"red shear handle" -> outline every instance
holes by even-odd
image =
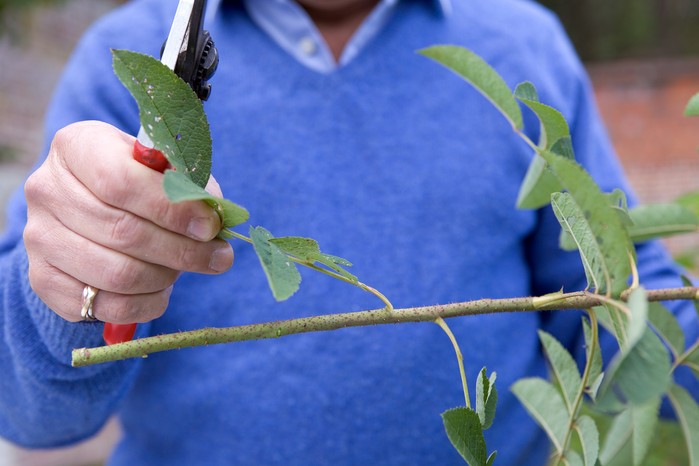
[[[136,140],[133,150],[133,158],[142,164],[161,173],[171,167],[167,159],[161,152],[156,149],[147,147]],[[136,330],[137,323],[127,324],[118,324],[106,322],[104,326],[103,335],[104,341],[109,345],[125,342],[132,340]]]

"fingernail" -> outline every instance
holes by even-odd
[[[214,251],[210,259],[209,266],[210,269],[216,272],[223,272],[227,270],[232,266],[233,260],[233,250],[229,244]]]
[[[214,237],[214,220],[210,217],[196,217],[191,220],[188,226],[187,233],[192,238],[203,241],[208,241]]]

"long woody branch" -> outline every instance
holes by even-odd
[[[538,297],[498,299],[484,299],[459,303],[408,308],[390,310],[386,308],[366,311],[323,315],[224,328],[204,328],[199,330],[154,336],[108,346],[75,349],[72,353],[72,363],[75,367],[146,356],[152,353],[174,349],[234,342],[275,338],[288,335],[335,330],[342,328],[413,322],[432,322],[436,319],[505,312],[521,312],[581,309],[589,308],[602,304],[607,298],[585,291],[569,293],[559,293]],[[699,300],[699,287],[682,287],[647,291],[648,301],[683,300]]]

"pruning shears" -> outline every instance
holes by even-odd
[[[211,92],[211,86],[208,82],[216,70],[219,61],[218,52],[208,31],[203,29],[206,6],[206,0],[180,0],[167,38],[161,51],[161,62],[173,70],[175,74],[188,83],[200,100],[207,100]],[[171,166],[165,156],[155,148],[153,142],[141,126],[133,150],[133,158],[143,164],[162,173]],[[103,337],[108,345],[129,341],[134,337],[137,324],[116,324],[107,322],[104,326]]]

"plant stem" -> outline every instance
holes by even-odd
[[[672,366],[672,372],[676,369],[686,361],[695,351],[699,351],[699,340],[698,340],[693,344],[677,358],[674,362]]]
[[[627,337],[625,324],[624,326],[623,318],[617,310],[620,311],[630,318],[631,312],[629,308],[625,304],[605,296],[600,298],[604,306],[607,310],[610,320],[611,318],[614,334],[621,350],[625,352]],[[627,293],[630,293],[633,287],[627,290]]]
[[[248,237],[237,232],[232,230],[228,230],[230,233],[232,237],[236,238],[249,243],[252,244],[252,240]]]
[[[440,317],[439,317],[434,321],[448,336],[452,344],[455,351],[460,372],[465,401],[465,406],[470,409],[471,407],[467,381],[463,361],[463,356],[457,341],[446,322]]]
[[[591,334],[590,341],[591,345],[581,380],[581,383],[571,408],[567,431],[562,444],[562,450],[556,455],[556,459],[552,464],[556,465],[562,460],[570,440],[579,411],[582,404],[586,387],[588,386],[590,373],[592,368],[593,359],[596,351],[599,351],[598,328],[598,323],[596,313],[591,309],[587,310],[590,320],[590,328]]]
[[[191,331],[149,337],[109,346],[75,349],[72,353],[72,366],[84,366],[137,357],[143,357],[155,352],[181,348],[214,344],[274,338],[286,335],[325,331],[351,327],[412,322],[434,321],[439,317],[444,318],[505,312],[525,312],[549,310],[580,309],[587,309],[601,304],[601,297],[589,292],[582,291],[562,294],[559,299],[542,303],[541,299],[532,297],[497,299],[484,299],[467,302],[390,310],[385,308],[365,311],[324,315],[225,328],[207,328]],[[699,292],[699,287],[682,287],[647,291],[648,301],[681,300],[694,300]],[[624,292],[622,299],[626,297]]]
[[[537,155],[538,156],[542,149],[542,148],[535,144],[522,130],[516,129],[515,128],[515,132],[528,146],[534,150]]]

